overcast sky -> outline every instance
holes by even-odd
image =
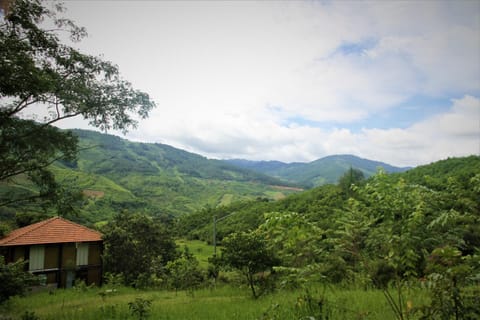
[[[420,165],[453,156],[480,154],[480,1],[379,1],[373,2],[349,1],[268,1],[264,2],[244,1],[66,1],[67,16],[86,28],[90,35],[78,45],[82,51],[103,57],[117,64],[123,76],[137,89],[147,92],[158,105],[148,119],[141,121],[138,129],[128,133],[126,138],[136,141],[164,143],[212,158],[242,158],[255,160],[310,161],[332,154],[351,154],[400,166]],[[85,127],[80,119],[62,122],[62,127]]]

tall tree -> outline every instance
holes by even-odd
[[[102,130],[114,129],[124,131],[137,125],[136,117],[145,118],[155,105],[146,93],[133,89],[130,83],[121,78],[117,66],[100,58],[82,53],[61,41],[60,33],[68,34],[73,42],[79,41],[87,35],[86,31],[70,20],[57,16],[65,10],[61,5],[53,3],[53,8],[48,8],[39,0],[16,0],[9,3],[8,9],[0,18],[0,182],[13,181],[20,176],[26,177],[38,187],[38,193],[21,199],[46,199],[55,200],[59,198],[58,185],[48,167],[58,159],[73,160],[78,149],[76,137],[70,132],[57,129],[51,125],[65,119],[80,116],[88,120],[90,124]],[[19,200],[10,198],[0,198],[0,207]]]
[[[267,249],[267,243],[258,232],[251,232],[249,233],[243,232],[234,233],[223,240],[222,259],[225,265],[238,270],[246,279],[251,289],[254,298],[258,298],[260,294],[256,289],[255,286],[257,282],[256,274],[261,272],[268,271],[279,262],[271,250]]]
[[[117,274],[123,274],[126,284],[135,286],[144,275],[149,275],[157,262],[165,264],[174,259],[176,254],[176,246],[168,227],[149,216],[142,214],[131,214],[124,212],[117,215],[114,220],[105,226],[103,230],[105,247],[104,254],[105,271]]]
[[[350,169],[343,174],[339,179],[338,184],[347,198],[351,197],[353,195],[353,191],[352,189],[353,185],[359,186],[365,179],[364,173],[360,170],[355,168],[350,167]]]

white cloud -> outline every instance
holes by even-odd
[[[368,129],[363,132],[366,142],[363,155],[367,157],[383,159],[388,162],[403,165],[414,165],[427,163],[453,156],[465,156],[473,154],[480,155],[480,99],[472,96],[466,96],[460,99],[454,99],[451,109],[446,112],[438,114],[430,118],[415,124],[405,129],[394,128],[385,130],[373,129]]]
[[[351,153],[400,165],[420,164],[449,156],[478,152],[478,122],[474,123],[480,92],[480,3],[473,1],[439,2],[430,1],[418,2],[399,1],[379,2],[256,2],[220,1],[170,2],[166,1],[126,2],[99,1],[95,2],[66,2],[70,16],[89,31],[90,37],[80,44],[82,49],[95,54],[104,53],[105,58],[118,64],[123,75],[138,88],[149,93],[158,104],[158,108],[129,137],[135,140],[164,142],[212,157],[238,157],[292,161],[312,160],[333,153]],[[367,128],[359,132],[351,127],[396,108],[416,96],[424,96],[428,98],[454,100],[452,109],[446,113],[439,108],[435,116],[405,128],[394,122],[385,124],[389,129]],[[309,127],[308,121],[320,123],[319,127]],[[349,45],[356,49],[351,52],[343,49]],[[68,121],[64,126],[81,126]],[[295,126],[292,119],[301,119]]]

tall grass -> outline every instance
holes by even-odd
[[[213,254],[214,249],[212,245],[207,245],[204,241],[198,240],[193,240],[179,239],[175,241],[177,245],[182,251],[184,247],[188,247],[189,250],[195,257],[199,262],[199,266],[205,270],[207,270],[208,264],[208,260]]]
[[[138,298],[152,301],[149,310],[149,319],[221,320],[248,319],[259,319],[263,320],[276,319],[304,319],[310,316],[314,319],[394,319],[394,315],[380,290],[351,290],[317,286],[307,290],[278,291],[255,300],[251,298],[248,288],[239,288],[226,285],[215,288],[207,288],[195,291],[193,295],[189,293],[157,290],[138,290],[122,287],[113,292],[107,292],[105,288],[99,288],[58,290],[31,294],[25,297],[15,297],[0,308],[0,317],[18,319],[27,311],[32,312],[41,319],[66,319],[70,320],[81,319],[136,319],[129,308],[128,304]],[[408,298],[415,304],[415,298]],[[420,293],[412,293],[412,297]]]

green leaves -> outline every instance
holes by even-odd
[[[134,285],[139,277],[143,274],[149,274],[159,258],[164,265],[175,257],[175,244],[172,237],[166,226],[146,215],[142,214],[129,214],[125,212],[116,216],[112,222],[106,225],[103,231],[105,248],[104,255],[105,271],[117,274],[122,273],[125,278],[126,285]]]
[[[251,289],[254,298],[258,298],[258,293],[255,288],[256,278],[255,274],[269,270],[278,263],[272,251],[267,248],[266,242],[262,236],[257,232],[251,232],[249,233],[243,232],[234,233],[223,240],[222,259],[225,265],[238,270],[245,276]]]
[[[21,295],[25,293],[28,287],[38,283],[38,279],[30,273],[25,271],[25,262],[22,260],[13,263],[5,264],[5,258],[0,254],[0,283],[2,284],[0,287],[0,304],[6,301],[11,297],[17,295]]]
[[[300,267],[316,262],[320,256],[322,246],[321,243],[324,232],[318,227],[297,213],[289,212],[273,212],[265,214],[265,222],[260,226],[258,230],[263,233],[269,245],[269,248],[277,254],[281,258],[284,265],[291,267]]]
[[[10,3],[9,11],[0,25],[0,182],[25,174],[41,189],[50,190],[46,192],[41,191],[25,199],[9,199],[10,202],[44,198],[53,193],[54,179],[45,179],[48,166],[56,160],[74,160],[77,150],[77,140],[72,133],[58,130],[50,125],[61,120],[81,115],[93,125],[103,130],[116,129],[126,132],[129,128],[137,126],[136,116],[144,119],[155,105],[146,93],[133,89],[129,82],[121,78],[117,66],[100,58],[84,54],[60,41],[59,32],[64,32],[70,35],[73,40],[79,40],[87,35],[85,31],[70,20],[57,17],[57,13],[61,13],[63,8],[57,5],[52,9],[47,9],[39,0],[17,0]],[[49,29],[43,28],[45,20],[50,21],[57,28]],[[0,198],[0,205],[5,204],[4,200]]]
[[[165,267],[166,275],[165,277],[170,286],[176,290],[181,289],[186,289],[193,293],[193,290],[200,285],[203,280],[203,273],[199,266],[198,260],[189,252],[188,247],[185,248],[181,255],[174,260],[168,262]]]

